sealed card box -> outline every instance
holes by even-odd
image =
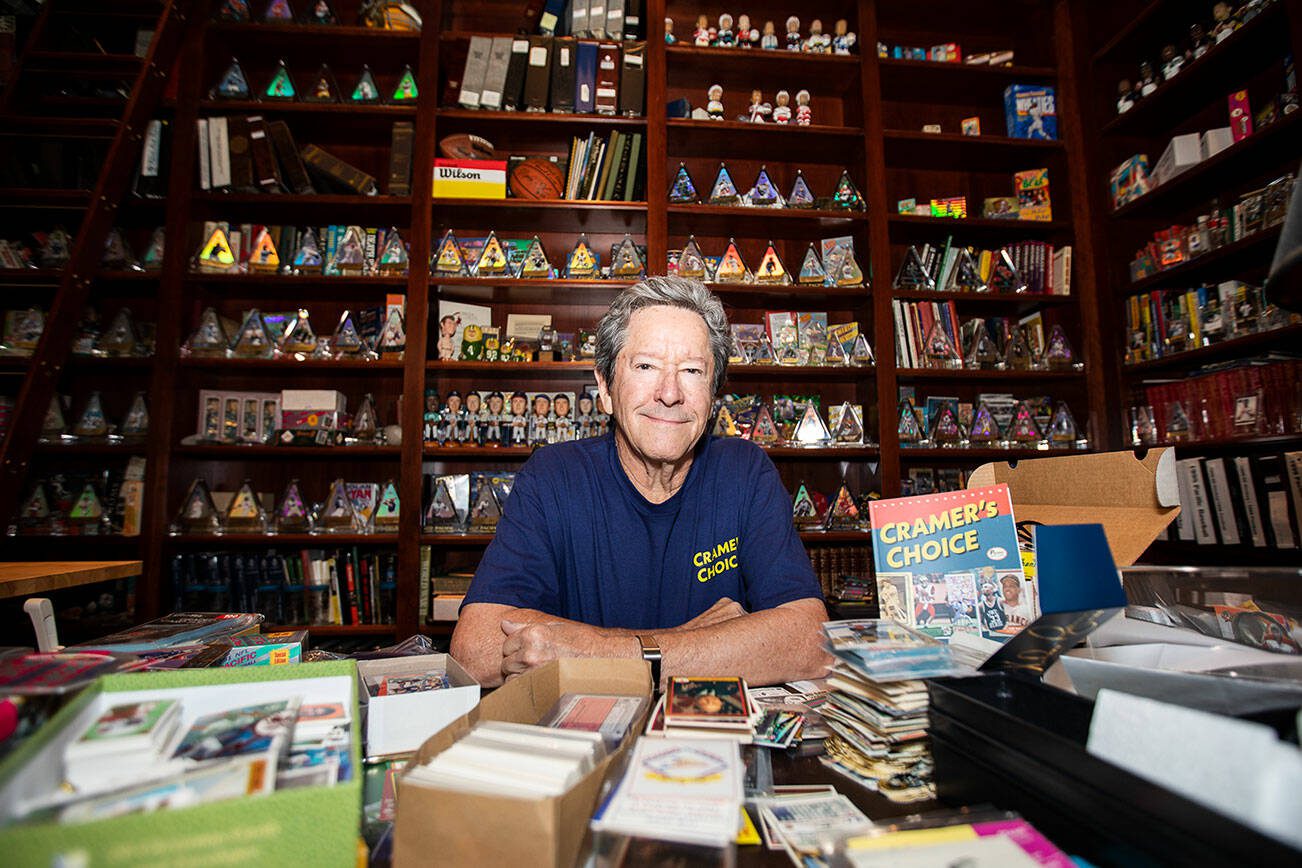
[[[1058,135],[1055,89],[1051,86],[1014,84],[1007,87],[1004,92],[1004,101],[1007,135],[1013,138],[1056,140]]]
[[[480,686],[449,654],[431,654],[358,662],[358,675],[361,686],[359,695],[366,710],[366,751],[368,758],[413,751],[445,726],[473,709],[479,702]],[[443,671],[451,684],[448,688],[384,696],[370,686],[383,678],[396,676],[417,677],[435,671]]]

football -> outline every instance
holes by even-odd
[[[511,170],[509,181],[511,195],[515,198],[535,200],[544,199],[561,199],[564,194],[564,176],[558,165],[544,158],[532,157],[520,163]]]
[[[491,159],[494,155],[494,147],[492,143],[482,137],[471,134],[455,134],[442,138],[438,145],[440,152],[445,158],[463,160],[474,160]]]

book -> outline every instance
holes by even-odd
[[[524,94],[530,47],[530,39],[524,36],[515,36],[511,41],[506,77],[503,85],[502,108],[508,111],[513,111],[524,107]]]
[[[582,39],[577,42],[574,69],[574,112],[584,114],[589,114],[595,112],[595,96],[598,61],[598,42]]]
[[[409,196],[411,192],[412,152],[414,144],[414,124],[409,121],[394,122],[392,133],[387,194],[393,196]]]
[[[284,183],[290,192],[301,195],[315,193],[297,145],[287,124],[282,120],[274,120],[266,124],[276,158],[279,162]],[[288,249],[290,256],[296,248],[282,246],[278,248],[283,254]]]
[[[461,86],[457,101],[462,108],[476,109],[481,107],[482,92],[488,72],[492,41],[491,37],[477,35],[469,37],[469,47],[461,79]]]
[[[259,614],[237,614],[194,612],[179,612],[170,614],[146,623],[76,647],[78,651],[97,649],[127,652],[209,642],[225,638],[232,638],[257,632],[264,617]]]
[[[226,143],[229,156],[230,174],[230,186],[237,192],[258,192],[254,174],[252,148],[248,119],[240,116],[232,116],[227,119],[227,136]]]
[[[508,36],[496,36],[491,38],[487,66],[480,95],[480,108],[500,110],[504,108],[504,96],[513,42],[513,38]]]
[[[619,45],[611,42],[603,42],[598,45],[595,76],[594,105],[596,112],[603,115],[617,115],[619,102],[619,87],[621,75],[621,49]]]
[[[301,155],[310,173],[321,179],[328,184],[346,191],[368,196],[376,195],[377,191],[376,183],[373,177],[313,144],[309,144],[302,149]]]
[[[211,186],[211,162],[209,122],[208,118],[198,118],[196,122],[196,142],[198,150],[198,182],[201,190],[209,190]]]
[[[620,77],[618,92],[618,113],[625,116],[641,116],[644,112],[646,73],[645,69],[646,49],[645,43],[631,43],[624,46],[622,51]]]
[[[232,185],[231,160],[228,137],[229,131],[228,119],[224,117],[213,117],[208,119],[210,167],[212,189],[221,189]]]
[[[529,37],[529,50],[526,67],[524,87],[523,106],[528,111],[543,112],[548,109],[553,47],[553,39],[549,36],[535,35]]]
[[[551,55],[551,69],[549,91],[549,102],[551,113],[571,113],[575,112],[576,62],[577,40],[573,37],[554,37]]]

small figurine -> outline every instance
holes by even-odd
[[[799,18],[795,16],[790,16],[786,22],[786,48],[788,51],[799,52],[801,48],[800,23]]]
[[[753,49],[758,45],[759,39],[759,31],[751,26],[750,20],[748,14],[742,14],[738,16],[737,25],[737,44],[744,49]]]
[[[570,398],[568,394],[558,392],[553,399],[555,442],[565,442],[575,439],[575,433],[574,422],[571,416]],[[549,433],[553,421],[549,418]]]
[[[722,101],[723,91],[721,85],[715,84],[710,87],[707,92],[708,100],[706,108],[710,119],[720,121],[724,120],[724,109]]]
[[[1214,27],[1211,34],[1217,44],[1230,36],[1239,25],[1233,17],[1230,5],[1226,2],[1217,2],[1213,8]]]
[[[1169,80],[1179,73],[1183,66],[1184,62],[1184,56],[1178,53],[1175,46],[1171,44],[1164,46],[1161,52],[1162,68],[1162,75],[1165,80]]]
[[[848,23],[846,19],[839,19],[835,22],[832,43],[833,53],[840,55],[851,55],[853,48],[857,42],[857,35],[853,32],[848,31]]]
[[[760,90],[752,90],[751,101],[749,108],[749,115],[747,119],[750,123],[765,123],[766,116],[771,115],[772,109],[769,104],[762,101],[762,94]]]
[[[804,41],[801,47],[802,53],[831,53],[831,38],[823,34],[821,19],[814,19],[811,23],[808,37]]]
[[[733,16],[727,13],[722,13],[718,19],[718,27],[713,44],[718,47],[725,47],[730,48],[735,46],[735,37],[733,29],[734,21]]]
[[[1258,15],[1262,10],[1265,5],[1265,0],[1250,0],[1236,9],[1233,16],[1237,22],[1238,26],[1242,26],[1246,24]]]
[[[1152,94],[1157,88],[1160,83],[1150,61],[1143,61],[1140,65],[1140,78],[1138,86],[1140,97],[1146,97]]]
[[[786,125],[790,123],[792,115],[792,111],[790,107],[790,94],[785,90],[779,90],[775,96],[775,106],[772,112],[773,123]]]
[[[1117,88],[1118,96],[1116,104],[1118,114],[1123,114],[1133,108],[1135,100],[1134,88],[1132,82],[1128,79],[1122,79],[1118,84]]]
[[[677,40],[673,32],[674,28],[674,23],[672,18],[667,17],[664,19],[665,25],[665,43],[668,45],[676,44]]]
[[[772,20],[767,20],[763,27],[763,32],[759,42],[759,47],[763,50],[777,50],[779,45],[778,38],[776,35],[775,25]]]
[[[1190,26],[1190,48],[1186,54],[1187,60],[1193,60],[1201,57],[1207,51],[1211,44],[1210,40],[1207,36],[1204,27],[1200,23],[1196,23]]]
[[[795,116],[797,125],[802,126],[808,126],[812,124],[812,110],[810,106],[810,95],[807,90],[803,89],[796,94],[797,107]]]
[[[712,35],[707,16],[703,14],[698,16],[697,23],[694,33],[694,45],[700,47],[708,47],[711,43]]]

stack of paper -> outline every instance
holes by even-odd
[[[257,782],[254,792],[264,793],[274,791],[277,770],[290,745],[291,736],[301,703],[301,697],[294,696],[283,700],[240,707],[201,716],[194,721],[173,754],[173,758],[184,760],[190,768],[204,767],[220,760],[244,768],[248,781]]]
[[[263,619],[262,614],[216,613],[199,613],[177,612],[78,647],[74,650],[99,649],[128,652],[197,644],[205,644],[221,639],[227,639],[258,632]]]
[[[599,733],[495,721],[482,721],[462,738],[424,764],[409,771],[404,781],[413,784],[472,793],[539,799],[564,794],[605,757],[602,737]]]
[[[180,703],[172,699],[158,699],[115,705],[99,716],[64,752],[65,778],[82,794],[101,792],[132,782],[153,779],[168,773],[167,753],[180,722]]]
[[[276,789],[335,784],[352,778],[349,732],[352,720],[346,705],[340,702],[302,704],[299,708],[288,756],[276,772]]]
[[[751,699],[745,681],[738,677],[672,677],[649,720],[646,734],[691,738],[732,739],[743,745],[752,742],[756,725],[760,723],[762,715],[756,703]]]
[[[846,835],[862,834],[874,828],[872,822],[844,795],[832,791],[816,794],[781,796],[760,800],[758,806],[766,840],[770,849],[784,849],[796,865],[824,865],[827,851]]]
[[[856,619],[823,623],[823,628],[829,651],[866,678],[878,681],[894,681],[953,674],[954,668],[948,646],[931,637],[891,620]]]

